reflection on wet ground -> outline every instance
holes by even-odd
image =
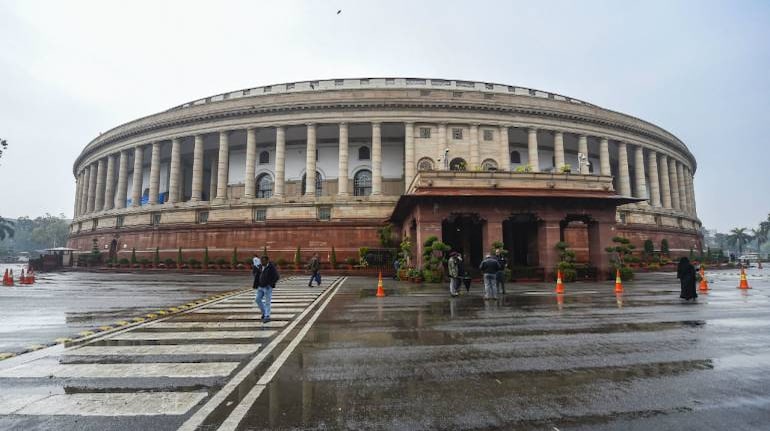
[[[624,295],[612,294],[612,282],[567,284],[567,294],[557,298],[550,284],[508,285],[509,294],[498,302],[482,300],[477,285],[468,296],[451,299],[442,285],[422,287],[386,281],[387,298],[375,298],[372,280],[350,279],[250,410],[239,429],[639,429],[765,429],[770,415],[770,399],[765,388],[770,385],[770,273],[751,270],[748,277],[753,289],[745,293],[737,289],[737,271],[710,272],[711,291],[694,302],[681,302],[674,274],[643,274],[627,285]]]

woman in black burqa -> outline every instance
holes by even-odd
[[[697,298],[696,287],[696,274],[694,266],[689,261],[687,257],[680,258],[677,270],[677,278],[680,279],[681,287],[681,291],[680,298],[688,300]]]

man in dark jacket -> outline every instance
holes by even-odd
[[[312,287],[314,279],[319,287],[321,285],[320,266],[321,268],[320,259],[318,253],[314,253],[310,261],[307,266],[307,267],[312,273],[311,277],[308,283],[308,287]]]
[[[485,293],[484,299],[497,299],[496,287],[497,281],[497,273],[500,267],[498,261],[491,254],[487,254],[485,258],[481,263],[479,267],[483,274]]]
[[[505,269],[507,264],[507,260],[502,250],[499,247],[495,252],[495,257],[498,262],[499,266],[496,276],[496,280],[497,290],[500,294],[505,294]]]
[[[262,314],[262,322],[266,323],[270,321],[270,317],[272,290],[280,277],[276,268],[269,260],[268,256],[265,255],[261,257],[262,269],[259,275],[258,287],[255,300]]]

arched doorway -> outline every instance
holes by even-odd
[[[453,159],[452,159],[449,166],[451,171],[465,171],[467,167],[467,164],[465,160],[461,158],[455,158]]]
[[[536,266],[539,264],[538,253],[538,224],[537,217],[533,214],[514,214],[503,222],[503,233],[504,243],[509,253],[508,260],[509,266]]]
[[[466,271],[473,268],[478,268],[483,258],[483,232],[482,227],[483,223],[478,214],[458,214],[454,213],[442,221],[442,241],[453,249],[461,254],[465,263]]]

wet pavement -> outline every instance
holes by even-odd
[[[67,272],[63,273],[37,273],[35,285],[0,286],[0,353],[18,353],[49,344],[60,338],[76,338],[80,332],[96,330],[100,327],[154,312],[162,308],[174,306],[222,292],[248,287],[251,283],[250,275],[219,275],[176,273],[134,273],[130,274]],[[5,268],[13,268],[16,278],[20,273],[21,265],[0,265],[0,272],[4,272]]]
[[[708,273],[712,290],[693,303],[680,300],[673,273],[641,274],[619,295],[613,294],[613,282],[567,284],[565,295],[554,295],[552,284],[508,284],[508,294],[497,301],[484,301],[477,283],[467,295],[451,299],[443,286],[384,281],[388,297],[375,298],[376,280],[356,277],[329,278],[323,288],[307,288],[305,278],[286,277],[274,294],[272,323],[261,324],[249,289],[163,319],[108,334],[81,346],[48,348],[0,362],[0,429],[116,430],[389,429],[452,429],[641,430],[656,429],[741,430],[768,429],[770,410],[770,270],[749,270],[750,291],[738,291],[739,276],[735,270]]]
[[[374,298],[373,281],[350,279],[248,412],[238,429],[396,429],[679,430],[753,430],[770,428],[770,272],[749,271],[750,291],[738,291],[739,274],[734,270],[710,273],[712,290],[694,303],[679,300],[675,274],[641,274],[619,297],[612,293],[613,283],[570,283],[562,299],[553,294],[551,284],[508,284],[508,294],[500,301],[483,301],[477,284],[468,296],[451,299],[442,287],[420,288],[386,281],[387,298]]]

